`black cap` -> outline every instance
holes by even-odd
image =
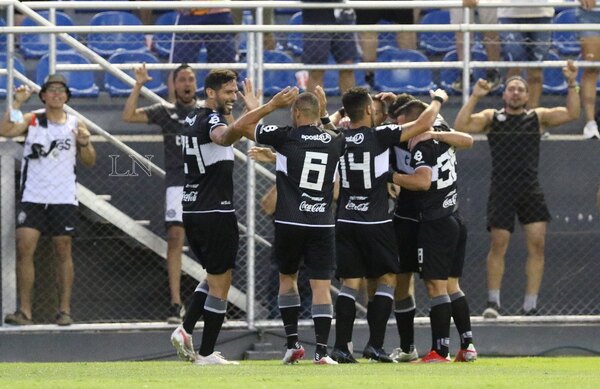
[[[69,100],[71,96],[71,93],[69,87],[68,87],[66,78],[61,74],[49,74],[45,79],[43,84],[41,87],[39,94],[40,99],[45,103],[46,102],[42,99],[41,94],[45,92],[49,85],[52,84],[56,83],[61,84],[66,88],[66,92]]]

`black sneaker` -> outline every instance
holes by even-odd
[[[527,316],[538,316],[539,314],[537,308],[531,308],[533,309],[526,311],[524,308],[522,311],[522,315]]]
[[[29,325],[33,324],[33,323],[32,319],[27,317],[22,311],[18,310],[16,312],[11,314],[7,314],[4,320],[5,324],[16,325]]]
[[[182,305],[178,304],[172,304],[169,308],[168,315],[166,320],[168,324],[181,324],[183,320],[183,318],[185,314],[185,310]]]
[[[363,351],[363,357],[372,361],[376,361],[384,363],[395,363],[395,361],[385,352],[383,348],[375,348],[371,345],[367,345]]]
[[[334,348],[330,356],[333,360],[337,361],[339,364],[354,363],[359,363],[349,351],[345,351],[340,349]]]
[[[486,308],[483,312],[482,314],[483,318],[488,319],[495,319],[499,317],[500,315],[500,308],[498,304],[494,302],[489,302],[488,300]]]

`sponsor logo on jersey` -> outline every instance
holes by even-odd
[[[275,125],[262,125],[260,129],[260,134],[275,131],[278,127]]]
[[[417,151],[414,155],[413,158],[418,162],[422,161],[423,157],[423,155],[421,151]]]
[[[457,204],[457,193],[453,193],[451,196],[446,198],[443,202],[443,208],[447,208],[452,207]]]
[[[326,133],[320,133],[322,134],[308,135],[302,135],[301,138],[303,140],[307,140],[320,141],[324,143],[328,143],[330,142],[332,138],[330,134]]]
[[[199,184],[186,184],[185,187],[188,188],[198,188],[199,186]]]
[[[499,122],[503,122],[506,121],[507,118],[505,114],[501,113],[500,113],[496,115],[496,117]]]
[[[68,232],[73,231],[75,228],[71,226],[65,226],[64,230]]]
[[[367,212],[369,209],[370,202],[356,203],[351,199],[350,198],[348,202],[345,206],[345,209],[349,211]]]
[[[185,192],[183,195],[183,199],[182,197],[183,202],[195,202],[197,198],[198,192],[199,191],[193,191],[189,192]]]
[[[196,120],[197,116],[197,115],[192,116],[194,117],[186,117],[186,120],[185,118],[184,123],[190,125],[188,126],[193,126]]]
[[[20,211],[18,215],[18,224],[20,225],[24,223],[27,217],[26,213],[24,211]]]
[[[225,200],[226,201],[221,201],[220,204],[223,205],[231,205],[231,201]]]
[[[211,114],[208,123],[212,125],[216,124],[220,122],[220,119],[218,114]]]
[[[361,144],[364,140],[364,134],[362,133],[358,133],[352,136],[345,137],[346,142],[351,143],[357,144]]]
[[[303,192],[301,195],[301,197],[305,197],[313,201],[318,202],[319,202],[324,200],[324,197],[317,197],[311,196],[308,194]]]
[[[299,206],[299,210],[302,212],[317,213],[325,213],[326,211],[326,203],[316,203],[312,204],[307,202],[308,201],[302,201]]]

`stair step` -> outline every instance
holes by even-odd
[[[99,194],[101,195],[96,195],[97,198],[108,202],[111,201],[112,197],[110,194]]]

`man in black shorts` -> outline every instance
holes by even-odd
[[[460,289],[458,281],[462,273],[466,246],[467,230],[458,214],[456,162],[454,147],[444,142],[446,134],[452,134],[458,144],[469,148],[472,144],[472,138],[466,134],[452,133],[443,118],[439,117],[434,124],[435,131],[413,139],[410,146],[404,145],[395,148],[395,168],[405,173],[394,173],[394,183],[402,187],[398,202],[396,231],[401,253],[402,273],[407,274],[418,271],[424,279],[431,305],[430,314],[432,337],[432,347],[430,352],[422,358],[422,362],[445,362],[450,359],[448,353],[450,320],[452,316],[461,338],[461,347],[454,361],[474,361],[477,356],[473,343],[468,304],[464,294]],[[428,106],[415,98],[396,111],[398,123],[412,120]],[[413,349],[403,349],[396,358],[400,361],[409,361],[417,351]],[[401,324],[413,326],[412,321]]]
[[[186,117],[182,134],[183,167],[185,175],[183,194],[183,222],[190,247],[207,273],[206,280],[198,285],[183,323],[171,334],[171,340],[180,357],[200,365],[238,364],[228,360],[214,349],[227,310],[227,298],[238,249],[239,234],[233,201],[233,174],[234,153],[231,145],[241,137],[227,129],[232,121],[231,113],[238,94],[237,74],[230,70],[213,70],[207,76],[204,83],[206,98],[204,107],[195,109]],[[194,352],[191,334],[197,321],[204,315],[204,327],[199,355]],[[257,106],[249,81],[246,81],[243,95],[247,110]]]
[[[308,272],[312,291],[312,314],[317,344],[313,364],[338,364],[327,355],[327,344],[333,313],[333,309],[330,291],[331,280],[335,271],[335,250],[334,217],[332,208],[334,174],[344,149],[344,139],[340,133],[321,129],[319,119],[328,124],[330,120],[315,94],[308,92],[298,95],[298,88],[286,88],[267,103],[243,116],[234,123],[232,130],[260,143],[273,146],[276,151],[277,202],[275,213],[275,230],[274,255],[279,267],[279,294],[278,301],[287,339],[287,349],[283,359],[284,364],[295,363],[304,356],[304,349],[298,342],[298,319],[300,300],[297,284],[298,270],[302,258]],[[277,109],[291,105],[292,126],[283,127],[272,125],[256,125],[262,118]],[[316,92],[324,96],[323,88],[316,86]]]
[[[444,91],[438,90],[432,94],[434,101],[426,111],[414,121],[401,126],[395,124],[375,126],[375,103],[365,88],[351,88],[342,97],[343,107],[350,120],[349,128],[342,130],[346,143],[345,151],[340,161],[339,177],[341,181],[336,226],[337,277],[341,279],[342,285],[336,303],[336,342],[331,357],[341,363],[356,363],[349,346],[351,342],[356,300],[362,278],[377,279],[376,292],[368,307],[370,334],[369,341],[363,352],[364,357],[374,361],[394,362],[383,349],[385,330],[392,308],[396,275],[399,271],[398,256],[391,216],[389,210],[387,184],[389,176],[388,172],[389,148],[398,143],[406,140],[429,129],[438,113],[442,103],[448,98]]]
[[[167,317],[167,322],[171,324],[180,324],[185,311],[181,302],[180,290],[181,268],[181,259],[185,236],[182,218],[182,200],[184,179],[183,162],[181,154],[181,131],[185,118],[193,109],[201,107],[203,102],[196,98],[196,78],[193,70],[188,64],[182,64],[174,70],[172,75],[175,97],[175,105],[170,107],[158,103],[142,108],[137,108],[141,89],[150,79],[144,63],[135,70],[136,82],[126,102],[121,118],[126,122],[155,124],[160,126],[164,138],[165,180],[165,223],[167,231],[167,266],[171,303]]]
[[[387,21],[393,24],[414,24],[415,21],[414,10],[409,8],[399,9],[356,9],[356,24],[361,25],[367,25],[376,24],[381,21]],[[376,62],[377,57],[378,39],[378,32],[360,32],[360,44],[362,51],[362,62]],[[398,47],[405,49],[416,49],[416,34],[413,32],[401,32],[396,35]],[[365,71],[365,81],[372,87],[375,79],[372,71]]]
[[[560,125],[578,118],[580,113],[580,99],[576,80],[577,70],[572,61],[568,61],[567,66],[563,68],[563,74],[568,84],[568,92],[565,107],[527,109],[529,95],[527,82],[521,77],[512,77],[507,80],[503,96],[504,108],[499,110],[487,109],[474,114],[473,111],[480,98],[488,94],[490,90],[489,82],[479,79],[470,98],[457,115],[455,126],[458,130],[475,133],[486,132],[492,156],[492,171],[487,214],[491,240],[490,250],[487,257],[488,295],[487,307],[483,313],[484,318],[495,318],[499,316],[500,304],[500,290],[504,269],[504,261],[511,234],[514,229],[514,220],[517,215],[525,233],[528,251],[526,268],[527,282],[522,314],[537,315],[537,300],[543,276],[545,236],[547,224],[551,219],[538,178],[538,165],[541,134],[548,128]]]

